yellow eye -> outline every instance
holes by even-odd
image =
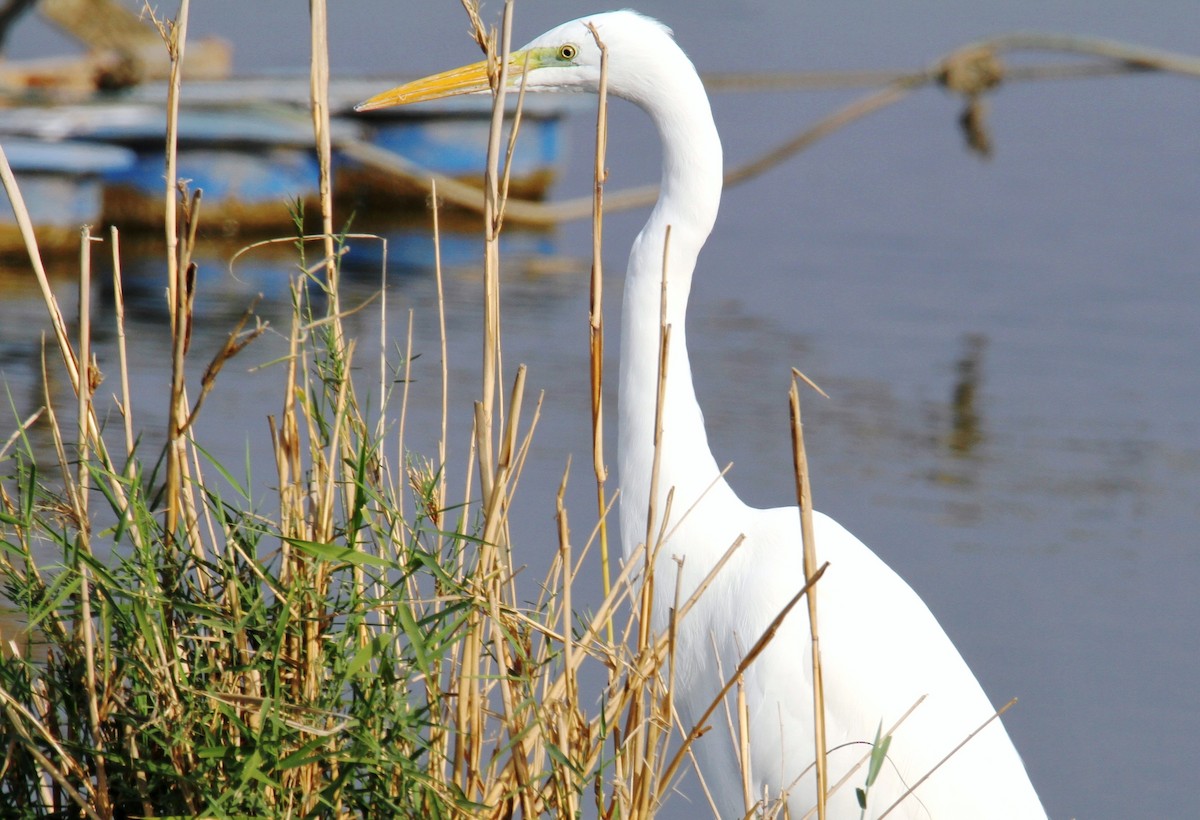
[[[577,55],[578,51],[577,47],[571,44],[564,44],[559,48],[558,55],[560,59],[569,61],[574,59]]]

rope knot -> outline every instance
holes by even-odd
[[[970,97],[975,97],[999,85],[1004,78],[1005,70],[1003,63],[992,48],[985,46],[964,48],[951,54],[942,61],[938,80],[946,89]]]

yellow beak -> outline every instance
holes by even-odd
[[[490,90],[487,61],[482,61],[434,75],[402,85],[374,96],[355,106],[355,110],[361,112],[460,95],[481,92]],[[523,53],[510,54],[508,74],[510,80],[523,74],[528,61]]]

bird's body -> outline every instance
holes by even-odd
[[[609,50],[608,91],[635,103],[650,115],[664,144],[661,196],[631,250],[624,293],[619,386],[618,464],[621,490],[621,534],[627,556],[645,540],[654,458],[663,266],[666,259],[666,322],[671,326],[656,507],[661,517],[672,494],[667,539],[658,551],[653,627],[665,630],[680,557],[680,596],[685,600],[740,535],[744,543],[677,629],[675,702],[687,729],[699,718],[748,649],[804,583],[799,516],[796,508],[754,509],[742,503],[722,476],[710,448],[692,382],[686,342],[686,309],[695,262],[716,218],[722,183],[721,147],[706,94],[694,68],[663,25],[630,11],[594,15],[562,25],[534,40],[514,56],[529,90],[597,90],[600,54],[588,23]],[[832,785],[867,755],[880,725],[885,731],[925,697],[894,733],[883,770],[869,792],[866,818],[880,815],[995,713],[965,662],[919,596],[872,552],[837,523],[819,513],[814,517],[817,558],[831,565],[818,586],[829,776]],[[790,817],[801,818],[815,805],[812,682],[807,612],[795,607],[769,645],[744,674],[749,721],[750,802],[787,792]],[[887,816],[945,819],[1042,818],[1046,815],[1001,721],[993,720]],[[738,755],[721,710],[694,747],[721,817],[742,817],[747,809]],[[855,789],[867,779],[865,765],[829,798],[829,818],[859,818]],[[396,104],[395,96],[379,95],[380,104]]]

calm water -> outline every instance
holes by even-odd
[[[1140,77],[1006,87],[992,99],[990,119],[997,154],[987,163],[966,154],[954,125],[958,103],[931,90],[833,137],[772,174],[730,191],[696,278],[689,337],[698,387],[717,458],[735,463],[731,481],[744,497],[760,506],[792,502],[785,395],[789,366],[801,367],[833,396],[805,403],[816,503],[869,543],[924,596],[996,702],[1021,697],[1005,721],[1053,818],[1181,817],[1195,802],[1200,730],[1195,681],[1200,677],[1200,503],[1200,83],[1174,78]],[[1165,48],[1195,49],[1200,7],[1192,0],[1157,3],[1154,15],[1120,2],[1008,3],[889,3],[860,14],[838,4],[642,2],[641,8],[669,22],[702,71],[920,66],[958,43],[1016,28],[1098,34]],[[592,516],[586,390],[587,226],[573,224],[548,237],[520,237],[513,248],[540,246],[559,257],[553,274],[510,257],[503,294],[507,363],[528,362],[531,387],[547,391],[543,417],[515,518],[530,567],[540,569],[553,542],[553,491],[569,453],[576,457],[571,505],[578,538]],[[475,58],[458,5],[362,2],[332,9],[334,72],[419,73]],[[304,65],[307,21],[293,3],[197,3],[191,32],[232,38],[241,71],[265,71]],[[408,446],[432,454],[436,434],[438,365],[433,279],[421,266],[397,266],[388,273],[389,319],[395,336],[414,309],[415,376]],[[265,415],[279,407],[279,374],[247,376],[245,367],[275,357],[282,342],[269,338],[223,377],[202,418],[225,460],[240,464],[245,447],[264,466]],[[730,162],[746,158],[849,99],[845,94],[716,95],[714,105]],[[22,414],[40,403],[34,373],[36,293],[18,265],[0,273],[0,367]],[[213,257],[195,346],[211,352],[251,292],[268,290],[264,314],[282,324],[284,259],[259,259],[231,280]],[[452,399],[463,405],[476,391],[480,292],[476,266],[468,262],[447,272]],[[656,178],[653,132],[637,111],[617,105],[610,126],[611,189]],[[137,385],[149,403],[167,379],[155,271],[147,270],[132,351]],[[607,223],[608,304],[619,305],[620,267],[644,214],[623,214]],[[518,42],[592,5],[572,2],[518,2]],[[557,195],[588,192],[590,122],[577,120],[573,153]],[[379,317],[368,310],[349,320],[362,339],[359,364],[372,373]],[[351,273],[351,300],[378,287],[378,272],[366,264]],[[13,56],[44,51],[48,38],[30,23]],[[267,468],[256,473],[266,498]],[[671,816],[690,815],[680,800]]]

